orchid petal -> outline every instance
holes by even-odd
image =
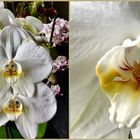
[[[15,55],[16,52],[18,48],[22,43],[25,40],[29,38],[29,35],[23,30],[15,26],[8,26],[4,28],[1,33],[0,38],[0,42],[3,47],[5,50],[6,54],[8,58],[9,59],[11,60]]]
[[[4,2],[2,0],[0,3],[0,9],[4,8]]]
[[[131,128],[135,128],[137,127],[137,123],[140,119],[140,114],[139,112],[140,106],[139,102],[140,98],[139,91],[136,90],[131,87],[133,86],[130,86],[134,83],[129,83],[128,81],[128,85],[125,85],[127,86],[123,88],[120,94],[119,93],[115,95],[113,102],[112,100],[112,105],[109,111],[110,113],[110,117],[113,114],[117,114],[115,115],[111,118],[111,121],[117,124],[120,128],[125,127],[129,128],[133,129]]]
[[[37,134],[37,128],[38,128],[37,124],[35,124],[31,122],[30,122],[29,118],[27,118],[26,114],[23,113],[23,114],[18,117],[15,121],[15,123],[19,131],[24,138],[31,139],[35,139],[35,138]]]
[[[1,98],[0,107],[0,126],[1,126],[8,122],[9,120],[8,116],[4,113],[2,109],[3,105],[12,95],[11,91],[9,89],[8,91],[7,89],[6,94],[3,94],[5,95]]]
[[[26,18],[26,22],[34,26],[38,31],[39,33],[43,28],[43,23],[38,19],[32,16],[27,16]]]
[[[32,24],[28,23],[26,20],[26,18],[16,18],[17,24],[21,27],[25,29],[28,33],[33,33],[35,35],[39,35],[39,31],[37,31],[36,27]]]
[[[1,99],[0,106],[0,112],[2,112],[2,107],[5,102],[12,96],[12,94],[11,90],[6,90],[6,93],[5,91],[6,95],[5,93],[4,95]]]
[[[115,137],[123,138],[128,137],[130,129],[120,129],[116,127],[118,126],[113,125],[109,119],[108,120],[109,116],[108,109],[110,105],[109,102],[105,96],[103,95],[102,94],[96,82],[97,80],[95,77],[94,81],[91,81],[94,83],[94,87],[92,83],[87,85],[85,84],[82,85],[76,89],[73,89],[73,92],[70,88],[70,93],[72,94],[77,93],[77,95],[70,98],[70,104],[72,104],[70,112],[71,116],[70,129],[70,137],[73,138],[117,138]],[[81,111],[79,116],[75,115],[74,116],[75,112]],[[93,90],[96,94],[92,95]],[[78,73],[81,75],[81,72]],[[84,103],[82,102],[80,101],[84,101]],[[78,104],[76,103],[74,102],[78,102]],[[75,97],[78,96],[78,98]],[[86,121],[85,119],[86,117]]]
[[[9,120],[8,116],[2,111],[1,113],[0,111],[0,126],[1,126],[7,123]]]
[[[17,51],[16,55],[14,59],[15,60],[21,64],[22,68],[25,73],[25,77],[26,76],[33,82],[38,82],[44,79],[50,74],[52,67],[52,61],[49,52],[44,48],[40,46],[37,46],[34,42],[28,41],[30,42],[23,43],[19,48]]]
[[[37,93],[36,95],[31,98],[28,98],[28,102],[25,98],[22,98],[22,99],[28,108],[29,109],[27,113],[28,117],[29,115],[30,121],[32,121],[34,123],[41,123],[49,121],[55,114],[56,112],[56,108],[57,108],[55,96],[51,89],[46,85],[44,83],[40,83],[36,85]]]
[[[30,81],[32,80],[28,79],[28,77],[25,78],[23,77],[19,78],[17,81],[17,85],[16,85],[20,92],[20,94],[24,95],[22,96],[32,97],[34,93],[35,89],[34,84]]]
[[[3,27],[8,26],[6,25],[10,25],[9,16],[10,16],[14,21],[15,17],[11,11],[7,9],[0,9],[0,23],[2,23]]]
[[[8,59],[5,52],[4,48],[0,45],[0,61],[1,59],[0,63],[0,67],[1,67],[5,64]]]
[[[140,130],[140,124],[139,122],[136,128],[131,130],[131,132],[134,140],[135,139],[139,139],[140,137],[140,132],[139,134]]]
[[[0,98],[4,97],[3,96],[10,87],[10,83],[9,85],[6,80],[2,77],[0,77]]]

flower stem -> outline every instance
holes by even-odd
[[[55,22],[57,18],[57,16],[55,16],[54,19],[52,29],[50,40],[51,46],[53,43],[52,42],[54,30],[55,28]]]

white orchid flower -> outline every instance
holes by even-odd
[[[96,77],[95,67],[99,59],[104,56],[105,53],[115,46],[120,44],[129,37],[132,41],[140,35],[139,25],[140,25],[139,15],[140,9],[140,2],[93,2],[70,2],[71,31],[70,34],[71,41],[70,50],[70,104],[70,138],[75,138],[129,138],[130,128],[124,128],[120,129],[117,125],[111,122],[109,118],[109,113],[108,111],[111,105],[108,97],[104,94],[99,85],[97,75]],[[116,105],[113,106],[111,112],[115,106],[119,115],[115,120],[126,120],[125,123],[130,122],[131,118],[135,117],[138,113],[137,103],[135,100],[136,109],[134,106],[129,110],[131,103],[132,91],[136,96],[138,92],[134,92],[132,86],[128,86],[128,92],[123,94],[117,95],[114,101],[116,101]],[[137,122],[137,127],[131,130],[132,136],[134,138],[140,138],[140,134],[139,132],[140,126]],[[109,57],[105,64],[109,61],[111,66],[114,63],[116,69],[116,64],[121,59],[116,56],[115,60],[113,59],[113,53],[112,58]],[[135,58],[139,55],[133,55],[128,61],[133,68],[133,64],[129,61],[135,60]],[[127,120],[125,117],[127,110],[129,112]],[[128,98],[124,98],[126,94],[129,94]],[[121,107],[124,111],[120,112],[119,111]],[[119,65],[123,68],[124,64]],[[126,78],[125,71],[123,76]],[[122,118],[119,117],[122,112]],[[133,75],[132,71],[129,76]],[[124,104],[124,99],[127,101]],[[129,105],[127,108],[126,104]],[[138,60],[137,64],[134,65],[138,65]],[[130,49],[134,47],[130,47]],[[125,108],[124,110],[123,104]]]
[[[139,37],[136,41],[132,41],[129,39],[125,40],[122,46],[118,46],[113,48],[103,56],[96,66],[96,72],[100,80],[100,84],[101,88],[105,91],[110,100],[111,104],[111,108],[109,109],[110,117],[111,121],[117,124],[119,128],[126,127],[133,129],[131,128],[136,128],[140,118],[139,90],[140,76],[140,40]]]
[[[38,124],[41,123],[46,122],[52,118],[56,112],[56,107],[57,109],[55,96],[51,89],[44,84],[42,83],[40,83],[36,85],[36,94],[31,98],[29,97],[25,97],[20,94],[17,96],[13,96],[13,93],[9,90],[4,96],[0,103],[0,126],[4,125],[4,124],[10,120],[10,121],[14,121],[19,131],[24,138],[33,139],[35,138],[37,134]]]
[[[3,95],[7,89],[11,86],[14,88],[19,88],[24,96],[28,96],[30,97],[33,95],[34,91],[34,83],[40,82],[50,74],[52,67],[52,61],[49,52],[41,46],[37,46],[37,44],[32,41],[28,39],[28,35],[26,35],[25,31],[20,29],[15,26],[6,26],[2,31],[0,37],[0,68],[1,66],[0,73],[0,83],[1,81],[0,88],[0,92],[1,92],[0,96],[4,96]]]

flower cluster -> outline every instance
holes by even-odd
[[[54,22],[55,22],[54,30],[53,35],[52,42],[54,47],[55,46],[59,45],[63,42],[66,42],[68,39],[69,34],[69,30],[68,21],[60,18],[57,18],[55,21],[54,19],[50,22],[52,23],[44,24],[43,30],[39,33],[43,34],[44,32],[44,35],[47,39],[48,43],[50,40],[51,34]]]
[[[20,20],[21,25],[18,18],[18,21],[11,12],[7,9],[2,8],[4,9],[0,9],[0,23],[2,24],[1,28],[0,37],[0,68],[1,66],[0,73],[0,127],[6,123],[10,120],[10,121],[14,121],[19,131],[24,138],[34,138],[37,136],[38,124],[45,122],[49,120],[55,115],[57,107],[56,103],[55,94],[52,89],[42,82],[45,78],[49,76],[52,70],[53,64],[52,58],[51,58],[49,50],[37,44],[33,37],[35,36],[34,31],[39,33],[39,29],[42,27],[42,23],[37,19],[33,17],[28,17],[24,19]],[[23,28],[23,24],[30,29]]]
[[[53,68],[52,73],[54,73],[58,71],[63,71],[68,68],[68,61],[66,57],[64,56],[59,56],[55,59],[57,60],[54,60],[53,64]]]
[[[63,94],[62,95],[61,90],[59,84],[55,85],[51,85],[51,89],[53,90],[55,95],[59,95],[62,96]]]

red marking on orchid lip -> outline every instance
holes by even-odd
[[[132,71],[133,70],[133,67],[129,63],[125,56],[125,58],[126,63],[125,62],[122,62],[124,66],[124,67],[119,66],[121,70],[121,69],[126,71]],[[127,64],[126,64],[127,63]]]
[[[124,68],[120,66],[119,67],[119,68],[126,71],[130,71],[130,69],[128,68]]]
[[[124,66],[129,69],[131,69],[131,67],[126,64],[124,63],[126,62],[123,62]]]

